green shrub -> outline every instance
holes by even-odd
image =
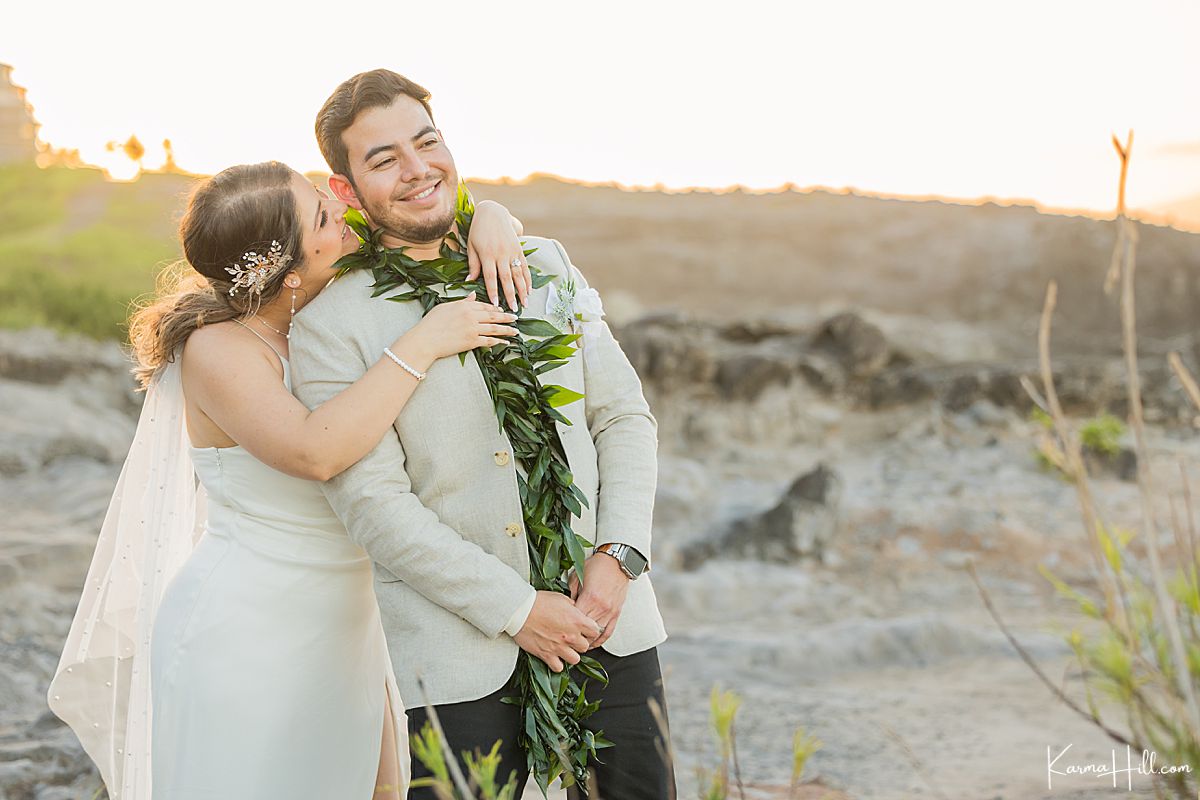
[[[1115,456],[1121,451],[1119,441],[1126,431],[1125,425],[1121,420],[1110,414],[1104,414],[1098,417],[1088,420],[1080,427],[1080,436],[1082,447],[1098,455]]]
[[[154,289],[156,275],[163,264],[179,258],[173,219],[190,179],[175,175],[148,175],[133,184],[110,183],[96,169],[38,168],[27,165],[0,167],[0,326],[11,328],[45,326],[102,339],[124,339],[131,300]]]
[[[1120,440],[1125,436],[1127,429],[1125,423],[1111,414],[1106,413],[1086,420],[1079,425],[1078,435],[1080,446],[1087,453],[1105,458],[1113,458],[1121,453]],[[1035,406],[1029,418],[1043,429],[1035,447],[1035,458],[1042,469],[1048,471],[1057,471],[1060,476],[1069,480],[1071,476],[1067,471],[1065,457],[1055,439],[1054,421],[1049,414]]]
[[[745,796],[737,755],[736,728],[735,719],[742,700],[732,691],[722,691],[714,685],[710,700],[710,721],[718,742],[720,753],[720,761],[715,769],[699,769],[700,800],[727,800],[731,795],[731,775],[741,797]],[[807,761],[823,745],[818,739],[806,733],[803,728],[797,728],[793,738],[792,770],[789,797],[794,796],[799,787]]]
[[[456,780],[451,770],[455,768],[447,761],[448,749],[429,721],[420,732],[410,738],[410,748],[414,757],[431,773],[431,777],[416,779],[412,782],[412,788],[431,787],[440,800],[462,800],[462,793],[456,790]],[[465,774],[460,773],[460,777],[466,780],[470,788],[484,800],[514,800],[517,790],[515,773],[511,774],[503,785],[499,784],[497,775],[500,765],[499,747],[501,743],[497,741],[488,754],[462,753],[467,770]]]

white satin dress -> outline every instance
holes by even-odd
[[[240,447],[191,449],[195,470],[209,497],[206,530],[179,574],[167,588],[151,636],[152,762],[153,800],[370,800],[375,794],[384,724],[393,724],[401,779],[400,796],[405,796],[410,770],[406,718],[396,685],[372,585],[372,567],[368,555],[350,539],[316,482],[295,478],[268,467]],[[385,722],[385,699],[390,700],[391,718]],[[289,366],[282,358],[286,383]]]

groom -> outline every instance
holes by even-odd
[[[614,742],[595,765],[599,796],[611,800],[663,800],[674,797],[674,778],[668,758],[663,690],[656,646],[667,638],[647,574],[656,472],[657,424],[644,398],[638,377],[604,322],[597,322],[598,336],[587,338],[586,350],[545,375],[545,381],[584,393],[584,399],[560,408],[573,425],[557,425],[576,484],[589,500],[572,529],[597,545],[586,561],[584,581],[575,598],[533,589],[512,445],[502,431],[474,355],[436,361],[390,432],[367,457],[324,485],[329,500],[355,540],[375,561],[376,590],[396,675],[414,733],[427,721],[418,675],[455,754],[502,744],[501,777],[515,769],[521,788],[527,779],[526,757],[515,744],[523,724],[519,706],[500,702],[514,693],[510,685],[520,648],[559,670],[589,650],[611,677],[608,686],[588,685],[588,699],[602,702],[587,724]],[[333,173],[329,185],[341,200],[361,211],[388,247],[404,246],[413,258],[433,258],[453,223],[458,176],[452,156],[434,123],[427,91],[395,72],[380,69],[356,75],[337,87],[315,121],[318,143]],[[420,304],[372,298],[370,273],[356,270],[333,283],[296,317],[291,349],[295,394],[312,408],[355,382],[391,342],[422,318]],[[572,276],[581,290],[588,284],[557,241],[528,236],[530,263],[557,282]],[[520,316],[545,318],[549,285],[531,292]],[[409,798],[433,798],[431,789],[412,790]],[[420,764],[413,764],[414,778],[428,774]]]

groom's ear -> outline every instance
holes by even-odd
[[[337,198],[351,207],[362,212],[363,207],[357,195],[355,188],[348,178],[340,174],[334,174],[329,177],[328,183],[332,191]]]

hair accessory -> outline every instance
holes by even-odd
[[[252,251],[244,254],[243,259],[245,263],[238,262],[226,268],[226,272],[233,276],[229,296],[235,295],[240,287],[252,294],[261,294],[267,280],[291,261],[291,256],[283,254],[281,245],[273,239],[267,255],[260,255]]]

